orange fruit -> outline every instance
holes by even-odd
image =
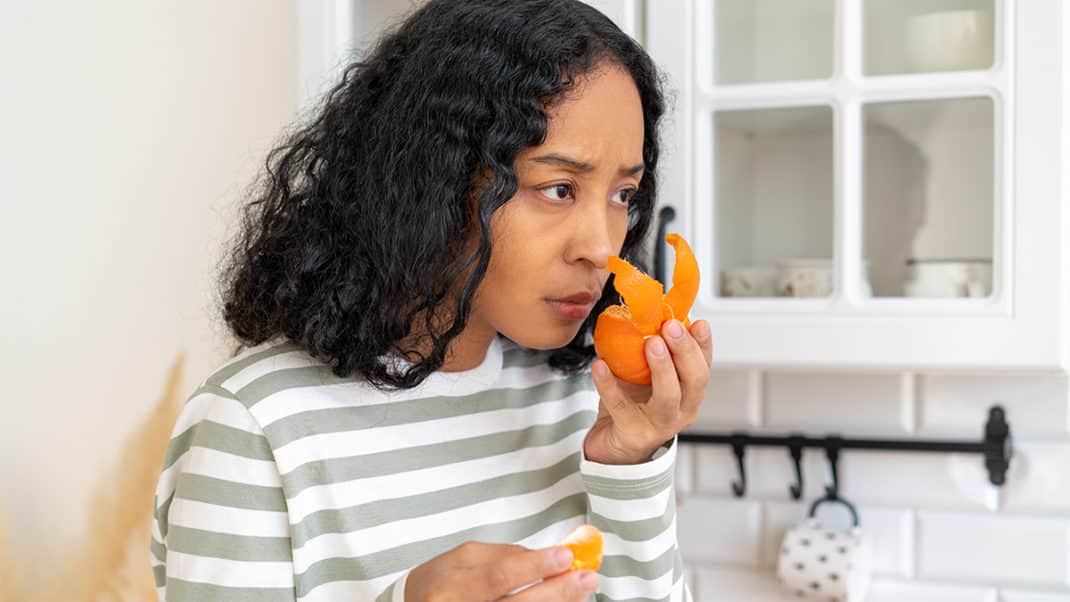
[[[600,567],[603,555],[603,534],[598,528],[588,524],[584,524],[570,532],[560,545],[567,546],[573,553],[574,558],[570,570],[580,570],[587,569],[596,571]]]
[[[679,234],[671,233],[664,238],[674,249],[676,257],[672,278],[672,288],[663,295],[663,284],[616,256],[610,256],[607,269],[614,274],[614,287],[623,299],[624,304],[610,306],[597,317],[594,333],[594,346],[597,354],[617,377],[633,384],[646,385],[652,382],[644,351],[645,339],[658,334],[664,322],[674,318],[682,322],[685,328],[691,327],[688,314],[697,295],[700,280],[697,262],[688,243]]]

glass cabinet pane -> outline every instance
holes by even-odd
[[[879,297],[986,297],[992,293],[992,273],[994,218],[994,107],[992,99],[985,97],[871,104],[864,107],[863,246],[872,294]]]
[[[716,253],[719,276],[718,290],[721,297],[828,297],[833,289],[834,202],[833,112],[829,106],[719,111],[714,114],[714,154]]]
[[[993,66],[995,57],[994,0],[866,0],[864,22],[864,71],[866,75],[876,75],[988,69]]]
[[[715,25],[714,46],[715,82],[719,85],[779,81],[825,79],[832,77],[834,63],[835,17],[835,0],[811,0],[786,2],[782,0],[716,0],[714,14]]]

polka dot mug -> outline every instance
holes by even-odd
[[[850,504],[841,498],[823,498],[814,503],[806,520],[787,531],[781,546],[777,569],[777,580],[783,588],[798,598],[831,602],[863,602],[869,587],[872,569],[872,544],[860,529],[856,512]],[[853,525],[847,530],[824,527],[815,517],[817,507],[824,502],[836,502],[845,505],[851,512]]]

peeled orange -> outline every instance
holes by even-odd
[[[663,295],[663,284],[620,258],[612,255],[608,261],[608,269],[614,276],[614,286],[625,304],[609,306],[597,319],[594,332],[594,345],[597,355],[602,358],[617,377],[630,383],[644,385],[651,383],[651,376],[644,352],[645,339],[659,333],[664,321],[674,318],[682,322],[687,329],[690,325],[688,314],[697,295],[699,284],[698,264],[688,243],[679,234],[671,233],[664,238],[674,249],[676,256],[671,289]]]
[[[586,524],[572,530],[560,544],[571,549],[574,558],[570,570],[579,570],[586,569],[595,571],[600,567],[603,555],[603,536],[601,531],[592,525]]]

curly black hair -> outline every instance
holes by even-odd
[[[245,347],[283,336],[297,343],[343,378],[357,372],[377,388],[412,388],[444,364],[449,343],[466,327],[473,295],[485,274],[492,251],[491,215],[518,191],[514,160],[520,151],[543,143],[548,127],[547,110],[583,76],[608,62],[627,70],[637,86],[644,114],[643,175],[632,201],[622,257],[642,266],[641,246],[649,228],[655,203],[659,121],[664,111],[661,76],[647,53],[603,14],[578,0],[433,0],[421,6],[375,44],[366,57],[349,64],[303,126],[298,126],[266,156],[265,170],[253,184],[238,233],[222,263],[220,296],[225,323]],[[602,297],[569,345],[548,353],[552,368],[571,373],[588,367],[595,354],[589,339],[597,314],[618,299],[608,281]],[[427,354],[398,346],[416,328],[433,342]],[[405,370],[384,359],[389,353],[407,358]]]

